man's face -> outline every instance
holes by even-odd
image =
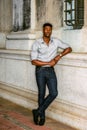
[[[48,26],[45,26],[43,29],[43,36],[46,37],[50,38],[50,37],[52,33],[52,27]]]

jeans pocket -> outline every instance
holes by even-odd
[[[36,67],[36,73],[39,73],[42,67]]]

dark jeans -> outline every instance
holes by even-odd
[[[36,78],[38,89],[38,106],[39,104],[38,110],[40,114],[41,117],[45,117],[45,111],[46,109],[56,97],[58,95],[57,86],[57,80],[55,72],[53,67],[36,67]],[[49,92],[48,96],[46,97],[45,98],[46,89],[46,85],[47,85]]]

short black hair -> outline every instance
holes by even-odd
[[[45,26],[50,26],[52,29],[53,25],[50,23],[44,23],[43,25],[43,29]]]

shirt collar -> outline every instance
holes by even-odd
[[[50,43],[53,43],[53,38],[51,36],[50,41]],[[44,44],[44,41],[42,37],[41,39],[41,43]]]

